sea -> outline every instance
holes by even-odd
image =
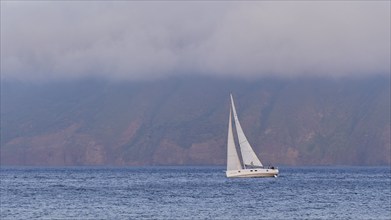
[[[157,167],[0,167],[0,220],[13,219],[283,219],[391,219],[391,167],[279,167],[280,175],[276,178],[225,178],[225,167],[155,166]]]

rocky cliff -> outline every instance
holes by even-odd
[[[1,165],[178,165],[225,164],[226,156],[226,142],[229,108],[229,93],[233,92],[239,117],[243,128],[250,142],[265,164],[272,163],[279,165],[391,165],[390,150],[390,79],[379,77],[356,79],[264,79],[249,81],[200,77],[189,77],[140,82],[112,82],[101,80],[88,80],[29,84],[18,82],[2,82],[1,93]]]

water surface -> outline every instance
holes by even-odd
[[[0,175],[0,190],[1,196],[0,219],[30,219],[34,218],[47,219],[150,219],[391,219],[391,167],[281,167],[279,178],[225,178],[224,167],[135,167],[127,168],[97,167],[36,168],[14,167],[2,167]]]

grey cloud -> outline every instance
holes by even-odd
[[[209,74],[245,77],[278,76],[287,77],[313,75],[346,76],[372,74],[390,74],[390,2],[255,2],[99,2],[5,2],[1,1],[1,67],[2,77],[32,80],[72,78],[97,75],[117,79],[136,79],[157,78],[172,74]]]

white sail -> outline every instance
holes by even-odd
[[[258,166],[262,167],[263,166],[261,162],[257,156],[256,155],[246,137],[241,127],[236,111],[233,99],[232,94],[230,95],[231,99],[232,109],[234,117],[235,124],[239,143],[242,157],[244,165],[251,166]]]
[[[242,169],[236,148],[233,135],[232,127],[232,123],[231,116],[232,118],[231,110],[230,108],[229,123],[228,131],[227,148],[227,170],[238,170]]]

